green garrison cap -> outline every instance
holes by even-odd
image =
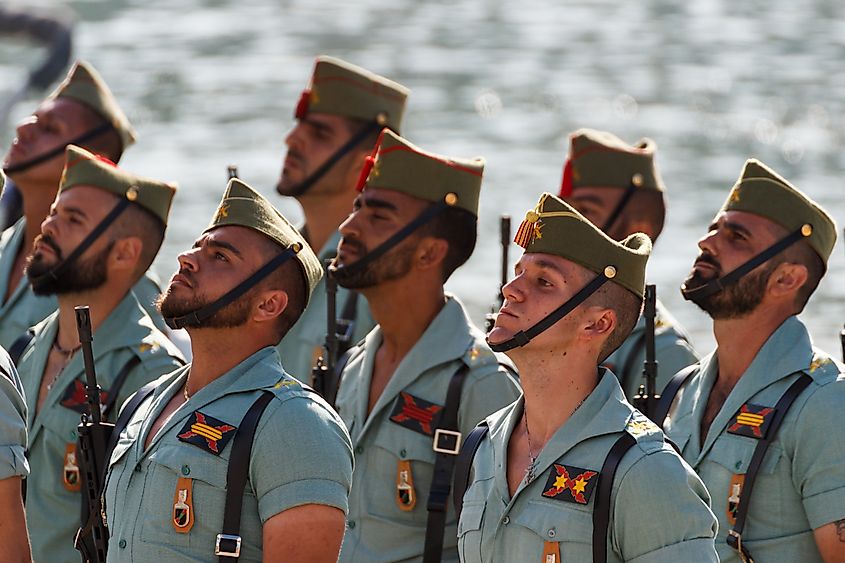
[[[801,229],[806,241],[826,263],[836,242],[837,228],[833,219],[824,209],[759,160],[749,159],[745,164],[742,172],[723,206],[722,211],[744,211],[765,217],[777,223],[791,232]]]
[[[311,248],[295,227],[264,197],[239,179],[234,178],[229,181],[225,192],[211,222],[204,232],[223,226],[241,226],[253,229],[266,236],[284,248],[291,248],[295,252],[308,288],[306,303],[323,274],[322,266]]]
[[[114,127],[120,137],[124,149],[133,144],[136,138],[136,134],[127,117],[118,105],[116,100],[105,82],[99,74],[89,63],[80,60],[76,62],[65,79],[50,96],[48,99],[63,97],[75,100],[89,107]]]
[[[301,119],[309,112],[330,114],[367,121],[373,121],[396,131],[400,131],[406,100],[410,90],[399,84],[365,69],[336,58],[321,55],[316,61],[310,85],[303,93],[296,110],[296,118]]]
[[[535,209],[527,213],[517,232],[514,242],[525,249],[526,253],[542,253],[556,255],[576,263],[598,274],[603,272],[608,278],[642,298],[644,294],[646,265],[652,246],[650,239],[643,233],[632,234],[621,242],[614,241],[564,201],[549,193],[543,193]]]
[[[66,152],[66,162],[59,188],[59,193],[79,185],[94,186],[110,192],[120,197],[124,197],[147,210],[157,217],[166,225],[173,197],[177,188],[174,183],[167,183],[134,175],[122,169],[106,158],[92,153],[75,145],[68,145]]]
[[[380,135],[373,153],[365,162],[358,187],[359,191],[368,186],[399,191],[420,199],[435,203],[442,202],[468,211],[477,217],[482,177],[485,163],[483,158],[467,160],[433,154],[422,150],[389,129],[384,129]]]
[[[632,146],[610,133],[589,129],[579,129],[570,135],[570,153],[565,165],[560,197],[569,197],[574,189],[581,187],[612,187],[625,188],[632,186],[637,188],[664,191],[664,185],[655,164],[654,157],[656,145],[651,139],[646,138],[642,139]]]

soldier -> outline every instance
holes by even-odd
[[[57,296],[59,308],[33,328],[33,338],[21,356],[19,367],[27,401],[28,455],[32,468],[27,487],[26,511],[35,561],[78,562],[80,557],[72,542],[79,524],[82,495],[76,430],[82,413],[87,412],[84,368],[74,310],[76,305],[90,305],[94,332],[96,369],[103,392],[104,417],[113,421],[122,402],[144,384],[185,364],[179,350],[157,329],[131,289],[154,260],[162,242],[175,186],[135,176],[72,144],[67,149],[67,162],[57,198],[43,224],[25,271],[35,295]]]
[[[832,357],[813,347],[808,333],[798,316],[823,276],[836,238],[836,226],[826,211],[761,162],[748,160],[730,195],[699,243],[700,253],[682,289],[685,296],[712,317],[717,349],[670,382],[664,400],[671,401],[680,385],[677,400],[665,425],[667,433],[710,490],[719,520],[718,552],[722,562],[760,561],[845,562],[845,446],[841,418],[845,405],[845,375]]]
[[[105,510],[110,530],[109,561],[210,561],[214,556],[238,558],[242,561],[335,562],[341,545],[352,475],[352,448],[342,421],[324,401],[284,372],[275,345],[298,319],[322,274],[321,264],[298,232],[260,195],[237,179],[231,180],[211,223],[189,251],[179,255],[179,267],[159,305],[169,324],[185,327],[190,337],[194,362],[139,391],[120,417],[131,416],[114,450],[105,489]]]
[[[560,196],[613,239],[620,240],[636,232],[644,232],[655,243],[663,228],[665,216],[664,184],[654,161],[656,146],[652,139],[642,139],[632,147],[610,133],[581,128],[570,135],[570,153],[564,169]],[[691,345],[686,332],[662,304],[658,301],[655,322],[655,348],[658,365],[658,376],[655,389],[659,392],[677,371],[697,361],[698,357]],[[626,396],[629,400],[636,395],[641,384],[645,384],[643,375],[646,341],[646,320],[641,316],[629,337],[604,363],[618,376]]]
[[[367,298],[378,325],[353,352],[343,374],[337,400],[338,409],[352,436],[356,454],[356,469],[351,496],[347,535],[340,561],[418,561],[425,552],[427,561],[456,560],[454,514],[446,509],[455,455],[460,445],[460,436],[470,431],[482,418],[518,397],[518,386],[484,341],[483,334],[472,325],[458,299],[444,292],[443,283],[470,257],[475,245],[483,160],[457,160],[424,152],[389,130],[384,131],[362,174],[362,190],[355,201],[353,213],[340,225],[341,240],[332,271],[341,286],[359,290]]]
[[[626,401],[615,375],[599,364],[623,341],[634,326],[642,306],[645,266],[652,245],[643,233],[633,234],[618,244],[561,200],[546,192],[518,229],[516,242],[526,250],[516,265],[516,277],[503,288],[505,300],[487,340],[494,350],[504,350],[519,368],[524,397],[488,418],[482,428],[487,433],[478,443],[479,429],[468,440],[462,458],[478,446],[472,467],[472,481],[464,497],[458,530],[461,561],[468,562],[636,561],[640,562],[717,561],[713,541],[716,525],[705,486],[668,444],[659,429]]]
[[[16,361],[31,336],[23,337],[28,329],[57,309],[57,302],[54,296],[35,296],[24,277],[24,266],[43,219],[48,215],[60,183],[66,146],[73,143],[118,163],[123,151],[135,141],[135,132],[105,83],[93,67],[83,61],[78,61],[60,86],[26,119],[17,126],[17,135],[4,160],[3,168],[21,192],[24,216],[2,234],[0,241],[0,344],[7,349]],[[153,302],[159,291],[154,281],[144,275],[135,290],[140,301],[150,313],[155,313]]]
[[[3,531],[4,545],[4,560],[17,563],[31,562],[31,552],[27,534],[24,510],[21,495],[22,480],[29,474],[29,466],[25,456],[26,438],[26,406],[19,376],[7,353],[0,346],[0,418],[3,422],[0,438],[4,446],[0,455],[0,527]],[[5,182],[5,176],[0,171],[0,192]]]
[[[334,257],[340,237],[337,227],[349,215],[364,157],[371,151],[381,129],[386,126],[399,134],[408,91],[405,87],[359,67],[338,59],[322,56],[317,58],[310,85],[303,93],[296,110],[297,124],[284,140],[288,148],[277,190],[282,195],[295,197],[302,206],[305,217],[302,233],[322,261]],[[326,338],[326,303],[325,281],[321,281],[300,321],[289,332],[278,348],[287,372],[302,381],[309,381],[311,370]],[[345,336],[343,346],[347,348],[365,336],[375,325],[365,300],[356,293],[340,289],[337,294],[338,312],[341,320],[339,328]]]

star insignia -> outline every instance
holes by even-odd
[[[228,204],[223,204],[218,207],[216,212],[214,222],[218,221],[223,218],[228,218],[229,206]]]

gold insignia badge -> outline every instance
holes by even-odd
[[[81,485],[80,472],[77,460],[76,447],[76,443],[67,443],[64,457],[63,472],[63,484],[66,490],[73,492],[77,492],[81,490]]]
[[[229,204],[223,204],[218,207],[214,218],[214,222],[216,222],[223,218],[228,218]]]
[[[397,467],[396,490],[396,502],[400,510],[405,511],[412,511],[415,507],[417,499],[414,487],[413,477],[410,460],[399,460]]]
[[[734,187],[730,193],[729,198],[729,204],[734,204],[739,202],[740,200],[740,193],[739,189],[740,188]]]
[[[194,513],[192,499],[192,479],[183,477],[180,477],[177,482],[173,503],[172,520],[174,530],[178,533],[189,533],[194,524]]]
[[[812,373],[818,369],[830,363],[832,361],[828,358],[824,357],[815,357],[812,361],[809,368],[809,372]]]

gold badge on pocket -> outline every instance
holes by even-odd
[[[559,542],[546,541],[544,544],[543,556],[542,563],[560,563],[561,559],[560,554]]]
[[[744,484],[745,474],[734,474],[731,480],[727,505],[727,516],[729,523],[733,526],[736,522],[736,518],[740,502],[740,496],[742,492],[742,488]]]
[[[73,492],[78,492],[81,488],[80,472],[77,460],[76,443],[67,443],[64,457],[63,470],[63,484],[66,490]]]
[[[172,520],[174,528],[177,533],[189,533],[194,523],[194,513],[192,501],[192,479],[188,478],[180,477],[177,482],[173,504]]]
[[[399,460],[397,468],[396,493],[396,499],[399,509],[405,511],[413,511],[417,501],[413,480],[411,465],[409,460]]]

